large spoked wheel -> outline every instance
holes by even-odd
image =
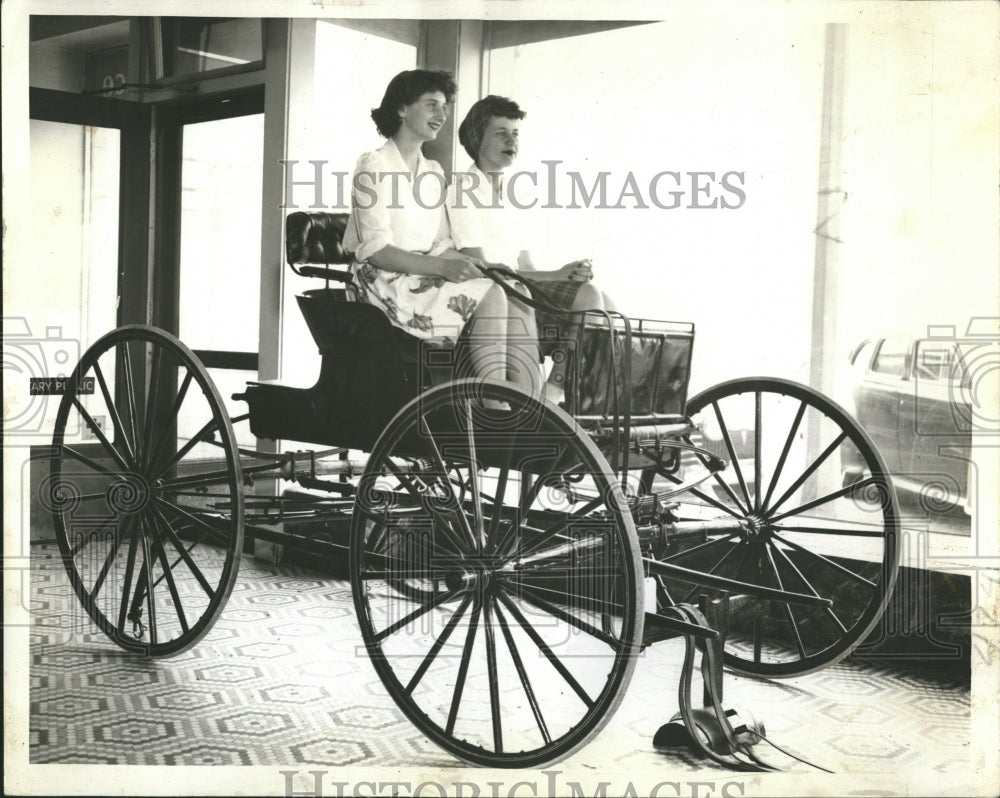
[[[191,647],[206,634],[220,614],[234,584],[243,542],[243,490],[239,455],[229,416],[206,370],[189,349],[172,336],[155,328],[129,325],[109,333],[88,349],[69,380],[57,414],[50,476],[42,488],[42,501],[50,504],[63,560],[73,587],[87,613],[112,640],[126,650],[152,656],[173,656]]]
[[[723,383],[700,394],[688,402],[688,414],[702,431],[691,439],[726,460],[729,468],[677,498],[679,529],[687,521],[709,521],[706,539],[662,559],[667,562],[760,586],[831,599],[830,607],[812,607],[732,593],[725,661],[732,670],[774,677],[803,674],[840,660],[866,639],[884,612],[897,575],[899,519],[895,494],[887,469],[866,433],[840,407],[808,387],[778,379],[748,378]],[[664,579],[670,601],[690,601],[702,589]],[[705,463],[685,454],[685,475],[695,474]]]
[[[621,490],[601,453],[566,413],[506,384],[461,380],[432,389],[402,408],[379,439],[359,484],[351,538],[351,578],[358,619],[370,659],[396,704],[421,731],[443,748],[468,762],[493,767],[534,767],[567,756],[598,733],[618,706],[633,670],[642,639],[642,569],[635,529]]]

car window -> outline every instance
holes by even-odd
[[[901,339],[885,339],[880,343],[879,348],[872,366],[872,372],[899,377],[903,377],[905,369],[908,347],[907,342]]]
[[[866,369],[870,361],[874,343],[873,341],[865,341],[857,347],[851,355],[850,362],[856,369],[863,371]]]
[[[917,345],[914,373],[918,379],[932,381],[946,381],[950,379],[955,368],[955,346],[952,340],[946,341],[919,341]],[[956,377],[960,376],[956,373]]]

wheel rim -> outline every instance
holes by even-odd
[[[188,348],[166,332],[135,325],[112,331],[88,350],[70,378],[56,418],[51,471],[40,498],[52,509],[58,543],[72,585],[86,612],[113,641],[124,649],[151,656],[181,654],[208,633],[223,607],[235,581],[243,538],[243,498],[240,462],[231,424],[221,399],[206,370]]]
[[[881,458],[866,434],[840,407],[808,387],[777,379],[745,379],[724,383],[696,396],[688,404],[688,414],[702,431],[688,441],[707,448],[730,463],[726,470],[675,500],[681,501],[675,513],[680,521],[721,519],[729,528],[694,539],[660,560],[766,587],[832,599],[830,608],[818,608],[733,594],[724,662],[735,671],[768,676],[791,676],[810,672],[843,658],[864,641],[885,611],[898,570],[898,512],[891,480]],[[713,592],[663,579],[667,602],[691,601],[697,592]],[[683,468],[687,477],[705,467],[696,457],[685,455]],[[845,473],[860,475],[844,480]]]
[[[598,733],[620,701],[635,664],[642,633],[641,564],[634,527],[619,486],[611,479],[605,458],[565,413],[507,385],[466,380],[432,389],[400,411],[378,441],[360,483],[352,528],[351,573],[357,614],[369,656],[392,698],[411,721],[436,743],[467,762],[496,767],[532,767],[567,756]],[[395,549],[408,551],[406,559],[384,555],[386,536],[406,540]],[[510,410],[483,411],[482,400],[508,403]],[[571,496],[564,478],[577,480]],[[399,580],[405,579],[411,589],[400,591]]]

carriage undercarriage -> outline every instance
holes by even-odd
[[[69,381],[56,421],[50,490],[57,535],[72,586],[90,617],[119,647],[149,656],[173,656],[197,644],[224,610],[244,546],[244,533],[347,560],[364,650],[399,709],[428,737],[461,760],[492,767],[534,767],[564,758],[591,740],[613,716],[645,645],[683,635],[707,657],[705,710],[692,711],[682,698],[680,720],[701,750],[735,767],[763,765],[753,756],[754,728],[737,731],[721,705],[720,667],[766,677],[798,676],[836,662],[864,641],[886,608],[898,568],[898,514],[890,478],[868,437],[840,408],[811,389],[784,380],[757,378],[730,381],[685,401],[693,329],[660,323],[593,324],[564,350],[573,365],[565,409],[506,384],[454,377],[455,353],[435,347],[406,351],[383,318],[322,288],[299,301],[322,354],[321,378],[311,390],[252,383],[238,396],[250,413],[232,419],[204,366],[171,335],[149,327],[121,327],[91,346]],[[238,446],[236,431],[246,424],[257,439],[293,440],[324,448],[278,454]],[[307,537],[294,531],[319,527],[327,534]],[[717,720],[715,741],[704,714]],[[81,444],[84,429],[97,443]]]

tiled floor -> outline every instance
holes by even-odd
[[[269,566],[245,557],[237,584],[223,614],[210,635],[189,652],[171,659],[148,661],[119,652],[77,606],[54,546],[33,546],[31,597],[35,625],[31,637],[29,759],[31,763],[99,763],[143,765],[251,765],[420,767],[429,770],[455,768],[455,760],[429,742],[398,711],[363,654],[348,582],[294,567]],[[747,708],[766,725],[768,737],[799,755],[834,772],[883,771],[927,772],[941,777],[969,770],[970,691],[961,674],[943,678],[889,666],[849,661],[812,675],[776,683],[726,675],[726,702]],[[684,643],[675,639],[646,650],[620,709],[602,733],[572,758],[573,765],[598,771],[690,773],[715,768],[682,751],[666,754],[652,749],[655,729],[674,712]],[[759,754],[787,771],[814,772],[762,745]]]

